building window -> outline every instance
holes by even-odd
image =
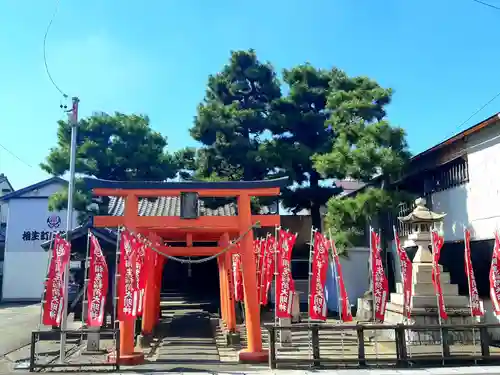
[[[424,195],[449,189],[466,183],[469,181],[468,165],[466,158],[459,158],[441,166],[436,169],[426,173],[424,177]]]

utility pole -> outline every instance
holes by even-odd
[[[71,244],[71,236],[73,228],[73,205],[75,182],[75,167],[76,159],[77,139],[78,113],[79,97],[72,97],[72,108],[68,112],[68,118],[71,125],[71,134],[70,157],[68,195],[67,214],[67,223],[66,240]],[[60,353],[60,362],[64,364],[65,358],[66,332],[67,328],[68,302],[68,290],[70,266],[70,260],[69,258],[64,271],[63,294],[63,308],[61,326]]]

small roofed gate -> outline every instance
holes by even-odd
[[[266,362],[268,357],[268,352],[263,350],[260,323],[260,309],[257,291],[256,269],[253,250],[253,235],[252,228],[258,225],[262,227],[273,227],[280,224],[280,215],[251,215],[251,197],[263,196],[270,197],[280,195],[280,189],[288,185],[288,178],[259,181],[217,182],[129,182],[111,181],[87,178],[85,181],[88,188],[92,190],[94,196],[121,197],[125,200],[123,216],[94,216],[93,221],[94,227],[123,227],[146,236],[151,240],[163,244],[174,240],[186,242],[187,247],[174,247],[160,246],[159,251],[168,256],[212,256],[220,253],[229,246],[231,240],[240,239],[240,250],[242,258],[245,314],[248,346],[238,354],[241,362]],[[198,216],[194,210],[181,211],[181,216],[138,216],[138,203],[140,198],[164,197],[184,197],[180,202],[197,205],[197,197],[218,198],[237,198],[237,216]],[[166,257],[153,269],[147,270],[148,279],[146,285],[141,335],[150,336],[158,319],[160,290],[156,287],[158,278],[161,274]],[[230,296],[228,274],[231,268],[231,252],[223,252],[218,258],[222,318],[230,331],[236,328],[234,300]],[[144,354],[134,350],[134,321],[120,322],[120,362],[124,364],[138,364],[144,360]],[[213,247],[193,247],[193,241],[216,241],[219,246]]]

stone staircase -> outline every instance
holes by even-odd
[[[212,302],[208,301],[190,301],[188,297],[184,294],[173,291],[172,292],[162,293],[160,305],[161,311],[160,336],[158,346],[156,350],[156,364],[166,363],[167,364],[210,363],[214,364],[219,363],[219,357],[211,326],[211,319],[208,306]]]

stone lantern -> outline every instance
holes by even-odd
[[[412,308],[411,319],[407,320],[403,315],[403,308],[404,300],[402,283],[396,283],[396,293],[391,293],[390,301],[387,305],[385,316],[385,322],[393,324],[401,323],[425,325],[438,325],[439,321],[436,295],[432,281],[432,255],[430,250],[431,244],[431,228],[441,225],[446,215],[445,213],[434,213],[425,206],[426,202],[424,198],[418,198],[415,202],[416,206],[414,210],[406,216],[398,218],[402,223],[409,224],[410,232],[406,238],[402,238],[403,248],[418,248],[412,262],[412,291],[411,302]],[[468,297],[459,295],[457,285],[451,283],[449,273],[442,270],[440,265],[441,271],[441,286],[446,309],[449,318],[447,324],[469,324],[473,322],[470,317],[469,302]],[[407,339],[408,343],[422,343],[428,340],[436,342],[440,340],[439,332],[408,331]],[[469,338],[470,334],[459,332],[450,334],[451,340]]]
[[[403,223],[410,225],[410,232],[403,244],[403,248],[418,247],[413,261],[415,263],[432,263],[432,256],[429,250],[430,238],[430,232],[432,228],[442,224],[443,220],[446,215],[445,213],[438,214],[433,212],[426,207],[426,200],[423,198],[416,198],[415,203],[416,207],[411,213],[406,216],[397,218]]]

